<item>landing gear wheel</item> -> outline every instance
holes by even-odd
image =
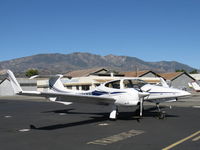
[[[163,112],[158,112],[158,118],[161,119],[165,119],[166,114],[165,111],[161,111]]]
[[[143,114],[141,117],[140,112],[140,107],[136,109],[135,112],[135,116],[137,116],[137,118],[141,118],[139,119],[143,118]],[[144,108],[141,110],[144,111]]]

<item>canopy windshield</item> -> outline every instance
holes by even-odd
[[[144,81],[139,79],[126,79],[123,81],[124,87],[125,88],[132,88],[139,89],[145,85],[148,84]]]

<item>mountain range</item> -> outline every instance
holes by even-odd
[[[75,52],[77,53],[65,54],[61,54],[57,53],[53,54],[41,54],[25,57],[0,62],[0,70],[7,69],[9,69],[16,73],[16,74],[21,75],[29,69],[33,68],[38,70],[40,74],[49,74],[66,73],[73,70],[86,69],[90,68],[105,67],[113,70],[122,71],[127,71],[146,70],[150,70],[158,72],[175,72],[173,71],[183,69],[189,72],[195,69],[187,65],[174,61],[167,61],[151,62],[147,62],[142,60],[135,57],[124,56],[108,55],[105,56],[97,55],[89,53],[85,53]]]

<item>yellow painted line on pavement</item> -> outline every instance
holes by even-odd
[[[199,134],[200,134],[200,130],[196,132],[187,137],[180,140],[172,144],[167,147],[162,149],[163,150],[168,150],[186,141],[190,139]]]

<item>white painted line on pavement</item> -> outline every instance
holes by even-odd
[[[144,133],[144,131],[140,130],[131,130],[129,131],[120,133],[115,135],[100,139],[89,142],[86,144],[93,144],[102,145],[106,145],[121,141],[127,139],[138,135]]]
[[[7,115],[3,117],[7,118],[11,118],[13,116]]]
[[[66,115],[66,113],[59,113],[59,115],[64,116],[62,115]]]
[[[29,129],[21,129],[17,131],[23,132],[27,132],[31,130]]]
[[[193,106],[193,108],[200,108],[200,106],[196,105],[198,106]]]
[[[101,123],[97,125],[101,126],[108,126],[110,124],[106,123]]]

